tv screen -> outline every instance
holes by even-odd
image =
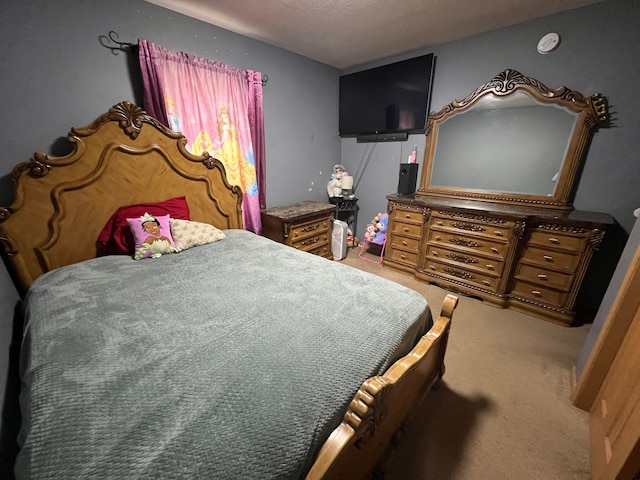
[[[417,57],[346,75],[340,76],[339,105],[339,133],[341,137],[375,136],[402,133],[424,133],[429,104],[429,100],[434,63],[434,54],[428,54]]]

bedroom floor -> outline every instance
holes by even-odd
[[[432,479],[437,480],[571,480],[590,480],[588,413],[573,406],[570,400],[570,374],[591,325],[569,328],[560,326],[517,312],[491,307],[476,299],[461,296],[453,320],[446,360],[444,382],[440,389],[431,393],[404,437],[386,476],[390,480]],[[403,284],[423,294],[430,303],[433,315],[437,314],[447,291],[436,286],[416,281],[412,276],[358,258],[358,249],[349,249],[347,256],[341,263],[374,273]]]

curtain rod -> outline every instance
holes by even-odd
[[[101,45],[110,50],[113,55],[118,55],[120,51],[126,52],[130,50],[134,53],[138,47],[137,43],[124,42],[120,41],[118,33],[112,30],[113,31],[109,31],[108,35],[100,35],[98,38]],[[266,86],[268,81],[268,77],[266,74],[262,74],[261,80],[262,82],[262,86]]]

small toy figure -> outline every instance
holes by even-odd
[[[364,237],[366,241],[372,242],[375,237],[377,232],[376,233],[375,226],[371,223],[367,225],[365,230]]]
[[[327,188],[327,192],[330,197],[342,197],[342,180],[343,176],[348,176],[349,174],[343,165],[336,164],[333,168],[331,179],[328,183]]]

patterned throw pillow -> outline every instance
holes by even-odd
[[[176,245],[177,251],[181,251],[193,247],[210,243],[226,238],[222,231],[211,225],[199,222],[171,218],[170,223],[171,233]]]
[[[159,257],[163,254],[175,253],[177,251],[175,243],[171,235],[170,224],[170,215],[155,216],[146,213],[139,218],[126,218],[135,242],[135,248],[133,258],[137,260],[150,257],[155,258]]]
[[[146,213],[156,216],[163,215],[169,215],[174,218],[189,220],[190,216],[189,208],[185,196],[167,199],[161,202],[147,203],[123,206],[117,209],[107,222],[100,233],[97,241],[97,245],[99,249],[99,255],[125,254],[132,255],[135,243],[126,219],[138,217]]]

